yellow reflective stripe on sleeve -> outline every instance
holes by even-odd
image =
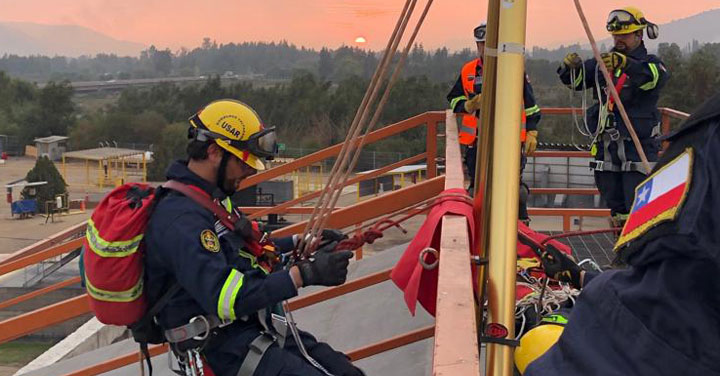
[[[639,87],[641,90],[645,90],[645,91],[654,89],[657,85],[659,78],[659,72],[656,64],[654,63],[649,63],[648,65],[651,71],[652,75],[653,76],[652,81],[646,83]]]
[[[99,289],[91,284],[90,279],[85,275],[86,289],[91,297],[97,300],[111,302],[130,302],[135,300],[141,296],[143,289],[143,277],[141,276],[136,284],[130,289],[123,291],[111,291]]]
[[[577,88],[578,87],[582,84],[584,77],[584,66],[582,66],[581,68],[580,66],[579,72],[576,77],[574,82],[573,83],[573,88]]]
[[[236,320],[236,315],[234,309],[235,302],[239,291],[242,286],[244,277],[244,274],[234,269],[232,269],[223,286],[219,296],[217,309],[219,317],[224,320],[230,319],[231,320]]]
[[[454,110],[455,107],[460,100],[468,100],[467,96],[463,95],[452,99],[450,103],[450,109],[453,110]]]
[[[528,117],[540,112],[541,111],[538,105],[536,105],[525,109],[525,113],[526,117]]]
[[[242,257],[249,259],[251,263],[252,268],[261,270],[264,274],[269,274],[269,272],[262,267],[262,266],[257,263],[257,258],[253,255],[246,252],[242,250],[239,250],[238,254]]]
[[[137,251],[144,234],[140,234],[129,240],[123,241],[114,241],[110,242],[101,238],[91,218],[88,222],[86,233],[86,237],[92,251],[102,257],[123,257],[131,255]]]
[[[230,198],[228,197],[222,201],[222,203],[227,212],[232,212],[232,202]]]

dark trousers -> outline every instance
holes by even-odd
[[[521,155],[520,178],[519,208],[519,220],[528,220],[529,218],[527,208],[527,198],[529,193],[529,189],[526,184],[522,180],[522,172],[524,169],[527,159],[525,155]],[[470,185],[467,190],[473,195],[475,176],[477,147],[467,148],[464,161],[467,168],[470,181]]]
[[[631,210],[635,194],[635,188],[648,177],[639,172],[621,172],[595,171],[595,181],[602,198],[604,199],[608,207],[611,211],[611,215],[622,214],[628,214]]]
[[[465,158],[464,160],[470,180],[470,187],[474,187],[473,186],[475,180],[476,160],[476,154],[477,147],[466,148]]]
[[[254,374],[257,376],[273,375],[282,376],[324,376],[324,374],[308,362],[301,354],[292,336],[288,336],[285,347],[281,349],[276,344],[268,349]],[[349,375],[355,375],[359,376],[363,375],[362,371],[355,367],[343,353],[334,350],[326,343],[317,341],[313,336],[306,332],[300,332],[304,344],[308,353],[325,368],[331,373],[338,376]]]

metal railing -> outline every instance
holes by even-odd
[[[472,271],[469,261],[471,256],[470,237],[467,220],[464,216],[452,215],[445,215],[442,219],[440,250],[443,262],[439,262],[438,272],[437,296],[433,371],[433,375],[480,375],[480,351],[477,340],[476,304],[474,299]],[[448,110],[446,125],[446,170],[445,189],[464,188],[464,178],[458,140],[458,134],[454,114]]]
[[[349,352],[353,361],[436,335],[433,372],[445,371],[454,374],[479,374],[479,352],[472,286],[469,263],[469,236],[465,218],[450,215],[443,217],[441,247],[444,262],[439,265],[438,293],[436,325],[420,329]],[[437,177],[437,130],[440,124],[446,122],[445,112],[428,112],[372,132],[367,136],[370,143],[422,126],[427,126],[426,153],[400,161],[396,165],[414,163],[423,157],[427,160],[429,180],[346,207],[337,209],[331,216],[328,226],[341,228],[355,225],[403,208],[439,194],[443,189],[464,187],[460,153],[457,147],[457,129],[451,121],[446,124],[446,148],[445,153],[446,175]],[[85,314],[91,311],[85,294],[0,322],[0,344]],[[75,238],[86,229],[83,223],[19,251],[0,263],[0,276],[78,249],[82,239]],[[296,309],[337,297],[387,280],[390,272],[386,270],[350,282],[293,300],[290,304]],[[248,178],[240,187],[244,188],[277,177],[337,155],[341,145],[335,145]],[[558,216],[563,218],[563,228],[569,231],[571,217],[608,216],[610,211],[598,209],[530,208],[530,214],[538,216]],[[137,361],[138,353],[132,353],[74,372],[73,376],[96,375]],[[11,300],[0,303],[0,307],[7,307],[78,282],[74,278]],[[308,209],[294,206],[315,196],[308,195],[291,204],[274,208],[246,208],[249,215],[255,212],[275,213],[303,212]],[[596,195],[598,190],[572,188],[532,188],[532,194],[569,194]],[[689,115],[673,110],[661,109],[663,116],[663,133],[670,130],[670,119],[683,118]],[[539,156],[578,157],[590,157],[588,152],[538,152]],[[281,236],[300,232],[305,224],[301,222],[276,231],[274,235]],[[552,115],[572,114],[573,109],[545,108],[542,113]],[[168,351],[166,346],[151,347],[151,354],[156,355]]]
[[[367,144],[422,126],[426,127],[426,152],[394,163],[370,174],[350,180],[349,184],[377,176],[393,168],[399,167],[425,159],[427,164],[427,180],[411,186],[344,208],[339,208],[331,217],[328,225],[340,228],[352,226],[395,211],[435,196],[443,189],[444,176],[437,177],[437,130],[440,123],[444,122],[444,112],[429,112],[369,133]],[[19,316],[0,321],[0,343],[10,341],[90,312],[86,295],[81,295]],[[83,223],[53,237],[19,251],[0,263],[0,276],[76,250],[81,246],[82,240],[76,236],[84,232],[85,227]],[[364,277],[338,287],[332,288],[291,301],[291,306],[304,306],[333,298],[387,280],[389,272]],[[251,181],[246,181],[245,186],[273,178],[337,155],[341,145],[335,145],[254,176]],[[427,338],[434,333],[434,327],[428,327],[366,346],[350,353],[352,359],[360,359],[385,350]],[[133,353],[76,371],[72,375],[92,375],[111,370],[136,361],[137,354]],[[77,279],[70,279],[2,303],[4,307],[17,304],[77,282]],[[278,236],[299,232],[305,224],[301,222],[274,232]],[[285,205],[285,212],[304,212],[307,208]],[[157,354],[167,351],[165,346],[151,348],[151,353]],[[297,199],[296,204],[314,198],[312,194]],[[263,209],[249,208],[248,213]],[[283,208],[272,208],[276,211]]]

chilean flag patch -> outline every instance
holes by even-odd
[[[635,197],[631,211],[615,247],[616,250],[646,232],[651,228],[663,222],[675,219],[687,195],[692,177],[692,150],[690,148],[656,172],[638,186],[635,191]]]

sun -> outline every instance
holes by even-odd
[[[365,38],[363,36],[359,36],[355,39],[355,43],[361,44],[365,44],[367,42]]]

